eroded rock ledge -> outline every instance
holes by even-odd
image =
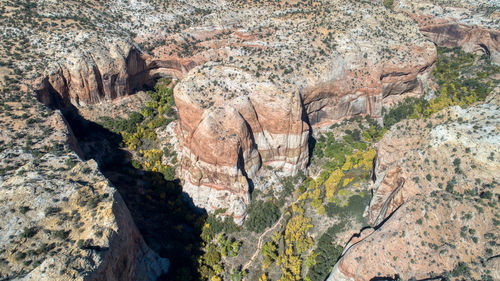
[[[498,10],[499,6],[498,1],[484,0],[472,1],[468,0],[446,1],[416,1],[400,0],[395,3],[395,8],[406,13],[418,23],[421,33],[430,40],[439,46],[450,47],[460,47],[466,52],[484,54],[488,56],[493,63],[500,64],[500,24],[498,20],[499,16]]]
[[[98,43],[90,50],[72,52],[67,58],[52,67],[48,76],[38,79],[34,84],[37,97],[42,103],[60,108],[68,106],[78,106],[110,101],[133,93],[137,90],[146,87],[152,87],[157,79],[162,77],[181,78],[195,65],[190,59],[155,58],[139,50],[135,43],[119,40],[115,42]]]
[[[162,258],[146,245],[119,193],[100,172],[95,160],[83,161],[71,150],[80,151],[78,144],[60,111],[55,111],[46,117],[38,111],[29,113],[40,121],[35,124],[28,124],[21,120],[13,119],[0,123],[1,130],[0,141],[18,144],[0,151],[0,165],[3,172],[0,176],[0,200],[2,204],[2,219],[10,226],[0,228],[0,246],[1,250],[0,278],[19,280],[152,280],[156,280],[158,276],[166,273],[169,267],[169,260]],[[35,141],[25,150],[19,148],[24,141],[15,135],[27,132],[32,134]],[[21,110],[21,103],[10,103],[14,110]],[[13,164],[14,170],[3,170]]]

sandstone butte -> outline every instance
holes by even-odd
[[[435,44],[451,47],[459,46],[470,52],[486,53],[495,63],[500,63],[498,11],[486,12],[480,10],[481,5],[492,1],[458,1],[434,3],[430,1],[394,1],[391,9],[385,8],[380,1],[363,2],[327,0],[315,2],[314,6],[299,9],[272,4],[250,4],[226,1],[188,1],[161,8],[139,1],[132,3],[92,3],[98,8],[82,11],[101,20],[101,28],[80,27],[77,31],[67,31],[78,48],[66,45],[67,32],[55,30],[47,34],[34,29],[27,32],[34,43],[28,51],[36,54],[34,59],[13,62],[20,65],[36,64],[35,70],[44,69],[43,75],[35,72],[23,87],[35,94],[40,102],[58,108],[75,107],[113,101],[151,84],[160,76],[178,79],[174,92],[179,117],[177,134],[182,150],[181,173],[184,189],[197,205],[211,211],[223,209],[239,223],[243,221],[253,179],[264,165],[272,166],[286,175],[293,175],[306,168],[309,155],[308,144],[310,133],[350,117],[368,115],[379,119],[382,115],[382,108],[411,95],[421,96],[428,86],[427,79],[436,58]],[[372,222],[382,222],[397,210],[385,226],[349,248],[332,273],[333,280],[341,275],[352,280],[366,280],[374,263],[367,259],[354,268],[355,251],[382,233],[403,216],[401,206],[426,197],[426,193],[414,190],[402,167],[383,168],[385,154],[382,143],[377,160],[377,174],[381,173],[368,214]],[[127,212],[113,209],[111,223],[128,222],[129,235],[116,230],[113,237],[136,237],[134,247],[127,247],[129,239],[108,240],[130,250],[132,255],[148,251]],[[54,1],[39,7],[39,15],[61,14],[61,10],[71,11],[73,4]],[[119,272],[130,272],[131,268],[109,268],[104,261],[111,256],[105,256],[98,264],[110,272],[109,280],[132,280],[133,276],[116,277]],[[120,16],[113,20],[97,14],[106,6]],[[115,204],[121,205],[119,195],[109,186]],[[160,261],[158,273],[165,269],[165,261]],[[391,274],[389,269],[381,268],[380,272]],[[379,247],[382,243],[371,243],[372,247]],[[192,19],[188,25],[185,16]]]

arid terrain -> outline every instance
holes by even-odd
[[[142,0],[96,1],[0,0],[0,233],[0,280],[305,280],[309,281],[414,280],[500,280],[499,216],[500,126],[500,4],[493,0],[383,0],[361,1],[333,0],[245,1],[223,0],[184,1]]]

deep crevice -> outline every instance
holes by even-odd
[[[309,134],[307,142],[308,156],[308,160],[306,166],[307,167],[311,164],[311,160],[313,155],[312,153],[316,144],[316,140],[313,136],[313,131],[312,127],[307,110],[306,105],[305,105],[303,100],[302,95],[299,95],[301,107],[302,109],[302,114],[301,119],[309,126],[308,130]]]
[[[487,56],[489,57],[487,58],[491,58],[491,53],[487,46],[486,45],[481,43],[480,45],[479,43],[479,45]]]

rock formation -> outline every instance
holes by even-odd
[[[97,44],[90,50],[73,52],[54,68],[51,74],[35,83],[37,97],[42,103],[60,108],[71,105],[76,106],[92,104],[113,100],[133,93],[138,89],[154,86],[156,79],[163,77],[181,77],[191,68],[189,60],[185,66],[181,60],[156,60],[139,50],[135,45],[125,41],[119,41],[111,43]]]
[[[220,34],[217,41],[210,37],[203,37],[204,44],[214,48],[218,62],[205,64],[191,70],[175,89],[176,101],[179,113],[183,155],[182,164],[184,187],[198,205],[210,210],[225,208],[241,222],[249,191],[247,180],[253,178],[263,162],[292,175],[304,168],[308,156],[307,147],[308,123],[314,127],[324,127],[356,115],[381,117],[382,106],[401,99],[409,94],[421,94],[436,57],[435,47],[423,39],[416,25],[400,16],[370,5],[340,1],[336,1],[334,11],[322,5],[322,21],[317,23],[306,16],[287,15],[284,22],[277,16],[270,16],[270,11],[252,12],[251,16],[268,20],[259,23],[243,20],[247,25],[244,34],[237,32]],[[347,32],[346,23],[338,20],[336,15],[343,12],[344,8],[354,8],[362,10],[375,8],[383,17],[354,17],[349,22],[351,30]],[[383,19],[391,28],[386,28],[386,33],[380,34],[374,29],[369,29],[364,33],[365,28]],[[296,38],[308,38],[310,30],[315,30],[315,39],[308,44],[301,42]],[[271,6],[268,10],[274,10],[279,14],[288,12],[279,7]],[[400,35],[402,31],[397,29],[401,24],[405,26],[405,39]],[[273,31],[273,24],[281,25],[282,31]],[[328,32],[328,26],[336,28],[336,33]],[[247,18],[250,14],[241,13],[241,18]],[[290,57],[290,52],[298,58]]]
[[[373,197],[368,210],[368,218],[377,228],[363,239],[350,243],[344,252],[343,256],[335,266],[329,280],[371,280],[377,272],[379,277],[399,277],[405,279],[422,279],[440,276],[455,269],[460,261],[477,263],[477,267],[470,270],[472,278],[483,279],[488,274],[482,263],[494,258],[492,253],[498,252],[498,245],[489,242],[496,230],[495,208],[491,208],[491,191],[499,192],[495,174],[500,167],[500,161],[490,153],[499,150],[499,141],[496,129],[499,125],[494,116],[499,114],[500,105],[498,94],[493,94],[487,103],[464,109],[457,107],[443,110],[427,120],[415,120],[398,123],[386,134],[378,145],[375,172],[376,180],[373,186]]]
[[[283,92],[270,82],[262,81],[248,73],[234,68],[217,65],[209,65],[196,69],[175,87],[175,98],[178,109],[182,143],[182,163],[184,184],[183,189],[191,195],[195,204],[214,210],[224,208],[239,222],[244,218],[245,204],[249,203],[249,188],[248,179],[253,178],[262,164],[269,165],[293,175],[305,168],[308,160],[307,144],[310,128],[303,118],[302,104],[298,93]],[[218,77],[215,85],[211,82],[214,77]]]
[[[22,149],[18,149],[22,145],[15,145],[9,148],[2,147],[0,154],[0,165],[2,173],[0,177],[0,200],[3,207],[1,211],[5,223],[0,229],[0,245],[1,249],[0,278],[19,280],[154,280],[169,269],[169,261],[160,257],[146,245],[119,193],[99,171],[96,162],[92,160],[84,162],[71,150],[80,151],[77,143],[59,110],[48,113],[36,107],[22,110],[39,121],[34,123],[2,116],[0,142],[14,144],[25,141],[18,134],[28,134],[31,141]],[[20,103],[8,103],[14,112],[19,112],[22,108]]]
[[[255,176],[263,161],[283,170],[287,174],[293,174],[304,168],[308,157],[306,146],[309,124],[314,127],[324,127],[356,115],[381,117],[383,105],[388,105],[409,95],[420,95],[426,86],[427,77],[436,58],[435,46],[423,38],[416,24],[401,13],[394,13],[380,5],[339,0],[333,2],[319,2],[317,7],[303,6],[300,14],[278,4],[266,5],[266,9],[254,9],[260,4],[246,5],[230,4],[232,8],[214,11],[227,24],[223,25],[212,17],[206,17],[190,29],[179,30],[165,37],[166,44],[158,45],[148,54],[139,52],[135,46],[116,39],[108,43],[99,43],[89,51],[76,51],[62,61],[53,73],[42,80],[38,89],[39,99],[47,104],[62,100],[63,104],[76,106],[109,100],[129,94],[134,89],[151,83],[156,77],[167,76],[183,80],[176,88],[176,98],[180,119],[180,134],[183,139],[182,177],[185,189],[199,206],[210,209],[225,208],[236,217],[242,218],[249,191],[247,180]],[[137,37],[136,41],[141,45],[145,37]]]
[[[500,35],[498,19],[498,3],[494,1],[483,0],[479,1],[469,1],[465,0],[445,2],[445,1],[416,1],[399,0],[395,5],[396,9],[400,9],[410,15],[418,24],[423,35],[439,46],[450,47],[460,47],[466,52],[486,54],[495,64],[500,64]]]
[[[36,95],[39,101],[54,108],[77,107],[111,101],[133,93],[137,89],[152,86],[157,78],[166,76],[181,80],[174,90],[179,117],[177,129],[182,153],[181,172],[184,188],[196,204],[209,210],[226,209],[226,214],[242,223],[253,179],[264,164],[291,176],[304,169],[308,160],[308,140],[311,129],[323,128],[354,116],[382,117],[382,108],[409,95],[422,95],[437,55],[433,43],[448,46],[460,46],[471,52],[482,52],[499,64],[498,2],[489,0],[425,1],[396,0],[393,7],[384,7],[381,1],[353,1],[343,0],[250,2],[246,1],[203,0],[169,1],[159,4],[143,1],[42,1],[17,4],[1,0],[0,99],[5,110],[1,112],[0,190],[1,214],[10,226],[0,229],[0,275],[31,280],[55,279],[118,280],[153,279],[167,269],[168,263],[153,253],[144,243],[119,195],[99,172],[93,161],[83,162],[76,155],[82,152],[60,114],[47,111],[20,94],[21,89]],[[406,137],[393,130],[380,144],[375,171],[374,197],[367,213],[372,224],[383,226],[375,231],[368,230],[348,248],[332,274],[333,278],[361,280],[371,277],[368,271],[386,275],[425,278],[429,272],[415,272],[427,266],[431,270],[450,270],[457,262],[444,251],[454,253],[469,248],[475,249],[459,255],[471,259],[486,252],[483,237],[490,237],[492,213],[487,212],[456,223],[448,219],[481,207],[467,198],[448,209],[447,196],[457,196],[425,181],[428,177],[451,183],[457,192],[486,192],[498,166],[489,153],[498,150],[498,140],[487,137],[467,139],[469,132],[455,117],[449,117],[455,128],[449,128],[443,123],[429,131],[420,121],[411,123],[419,130]],[[393,248],[400,250],[406,240],[426,242],[432,250],[414,245],[408,248],[418,250],[414,256],[391,256],[380,242],[396,232],[412,214],[424,217],[433,212],[455,243],[457,228],[467,227],[467,240],[456,242],[456,250],[449,241],[436,241],[438,228],[431,224],[417,225],[417,232],[397,233]],[[464,147],[476,152],[466,160],[477,166],[468,170],[447,157]],[[455,108],[450,113],[491,130],[496,130],[481,116]],[[383,253],[393,264],[373,262],[376,253]],[[439,260],[429,265],[419,257],[439,254]],[[466,176],[453,176],[437,168],[463,171]],[[410,164],[434,168],[415,173]],[[415,235],[429,233],[429,240],[418,240]],[[359,259],[360,251],[369,251],[368,258]]]

